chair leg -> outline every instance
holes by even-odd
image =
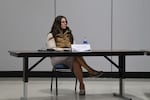
[[[53,83],[53,73],[52,71],[51,83],[51,91],[52,93]]]
[[[57,76],[57,72],[55,72],[56,84],[56,97],[58,94],[58,81]]]
[[[75,86],[75,93],[77,89],[77,79],[76,77]]]
[[[55,84],[56,88],[56,97],[58,94],[58,73],[60,72],[56,71],[56,69],[53,69],[52,71],[51,84],[51,93],[53,89],[53,78],[55,78],[55,80],[56,86]],[[77,90],[77,85],[78,81],[76,77],[75,82],[75,93]]]

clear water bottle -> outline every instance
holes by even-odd
[[[86,37],[84,37],[83,42],[83,44],[88,44],[88,41]]]

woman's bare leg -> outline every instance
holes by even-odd
[[[94,69],[89,66],[83,58],[84,57],[76,57],[77,61],[79,62],[81,66],[85,68],[88,72],[89,73],[95,75],[93,74],[97,74],[97,73]]]
[[[80,87],[80,90],[85,90],[85,88],[83,80],[83,74],[82,69],[80,65],[76,59],[75,59],[73,63],[73,71],[77,79],[79,80],[80,85],[79,89]]]

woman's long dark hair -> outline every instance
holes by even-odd
[[[61,33],[66,32],[64,31],[68,31],[68,34],[72,35],[71,36],[71,41],[73,44],[73,36],[71,31],[69,27],[67,26],[66,30],[62,30],[61,27],[61,19],[64,18],[65,18],[66,22],[67,23],[68,23],[67,20],[68,19],[64,16],[57,16],[54,21],[50,32],[48,33],[52,33],[54,37],[58,34]]]

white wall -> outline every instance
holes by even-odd
[[[0,47],[0,70],[22,70],[22,64],[21,59],[12,57],[8,54],[8,50],[22,50],[35,49],[43,48],[44,45],[45,47],[46,37],[46,36],[49,31],[54,18],[54,1],[52,0],[0,0]],[[43,65],[43,67],[39,69],[46,69],[44,68],[48,66]]]
[[[70,26],[75,37],[77,43],[81,43],[84,37],[86,36],[91,44],[93,49],[107,50],[116,49],[132,49],[136,50],[145,49],[150,49],[149,42],[150,42],[149,37],[150,27],[149,29],[150,23],[150,11],[149,13],[150,5],[150,0],[55,0],[1,0],[0,3],[0,48],[0,71],[9,71],[22,70],[22,59],[12,57],[8,54],[8,50],[25,50],[32,49],[36,50],[45,47],[46,36],[50,29],[54,19],[55,15],[65,15],[67,18]],[[143,56],[145,57],[127,57],[127,71],[150,71],[149,62],[149,57]],[[91,66],[98,70],[111,71],[111,70],[116,71],[116,68],[112,67],[103,57],[86,57],[86,59]],[[50,59],[48,58],[42,62],[35,70],[46,71],[51,69]],[[111,1],[113,1],[113,29],[111,33]],[[31,59],[30,65],[37,61],[40,58]],[[56,1],[56,6],[54,5]],[[117,58],[112,58],[115,60]]]
[[[113,49],[124,49],[139,50],[143,50],[145,49],[150,50],[150,44],[149,46],[150,41],[149,36],[150,38],[150,10],[149,12],[150,6],[150,0],[114,0],[113,6],[114,4],[114,8],[113,31]],[[140,56],[136,57],[127,57],[127,71],[145,71],[149,72],[150,70],[150,57],[144,56],[140,57]]]

